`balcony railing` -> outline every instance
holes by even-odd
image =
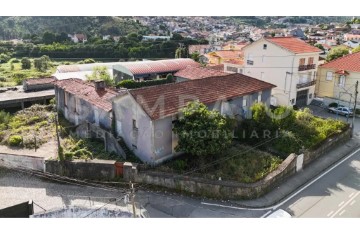
[[[316,84],[316,80],[311,81],[297,84],[297,89],[299,89],[315,85]]]
[[[310,64],[308,65],[301,65],[298,67],[298,71],[302,71],[314,69],[316,68],[316,65],[314,64]]]

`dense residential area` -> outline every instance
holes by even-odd
[[[360,217],[359,197],[360,123],[359,81],[360,77],[360,17],[271,16],[215,17],[138,16],[134,17],[2,17],[0,24],[0,217],[46,218],[55,217],[77,218],[82,217],[140,218],[165,217],[320,217],[325,218]]]

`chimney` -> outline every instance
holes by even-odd
[[[96,91],[100,91],[105,90],[105,88],[106,86],[104,81],[102,80],[96,80],[95,83],[95,89]]]

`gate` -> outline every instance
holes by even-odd
[[[298,91],[297,93],[296,102],[296,106],[300,107],[305,106],[307,105],[308,95],[308,89],[306,90]]]
[[[116,162],[115,164],[116,176],[123,176],[123,162]]]

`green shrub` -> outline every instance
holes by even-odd
[[[8,62],[13,63],[20,63],[20,60],[16,58],[13,58]]]
[[[74,155],[74,153],[72,152],[65,152],[64,155],[65,160],[69,160],[69,161],[73,159]]]
[[[58,158],[60,161],[64,161],[65,157],[64,159],[64,151],[62,146],[61,145],[58,149]]]
[[[20,146],[20,145],[22,142],[23,141],[22,136],[18,135],[13,135],[9,137],[8,140],[8,144],[11,146]]]
[[[83,61],[85,64],[89,64],[97,62],[95,60],[91,58],[86,58],[88,59],[84,59]]]

